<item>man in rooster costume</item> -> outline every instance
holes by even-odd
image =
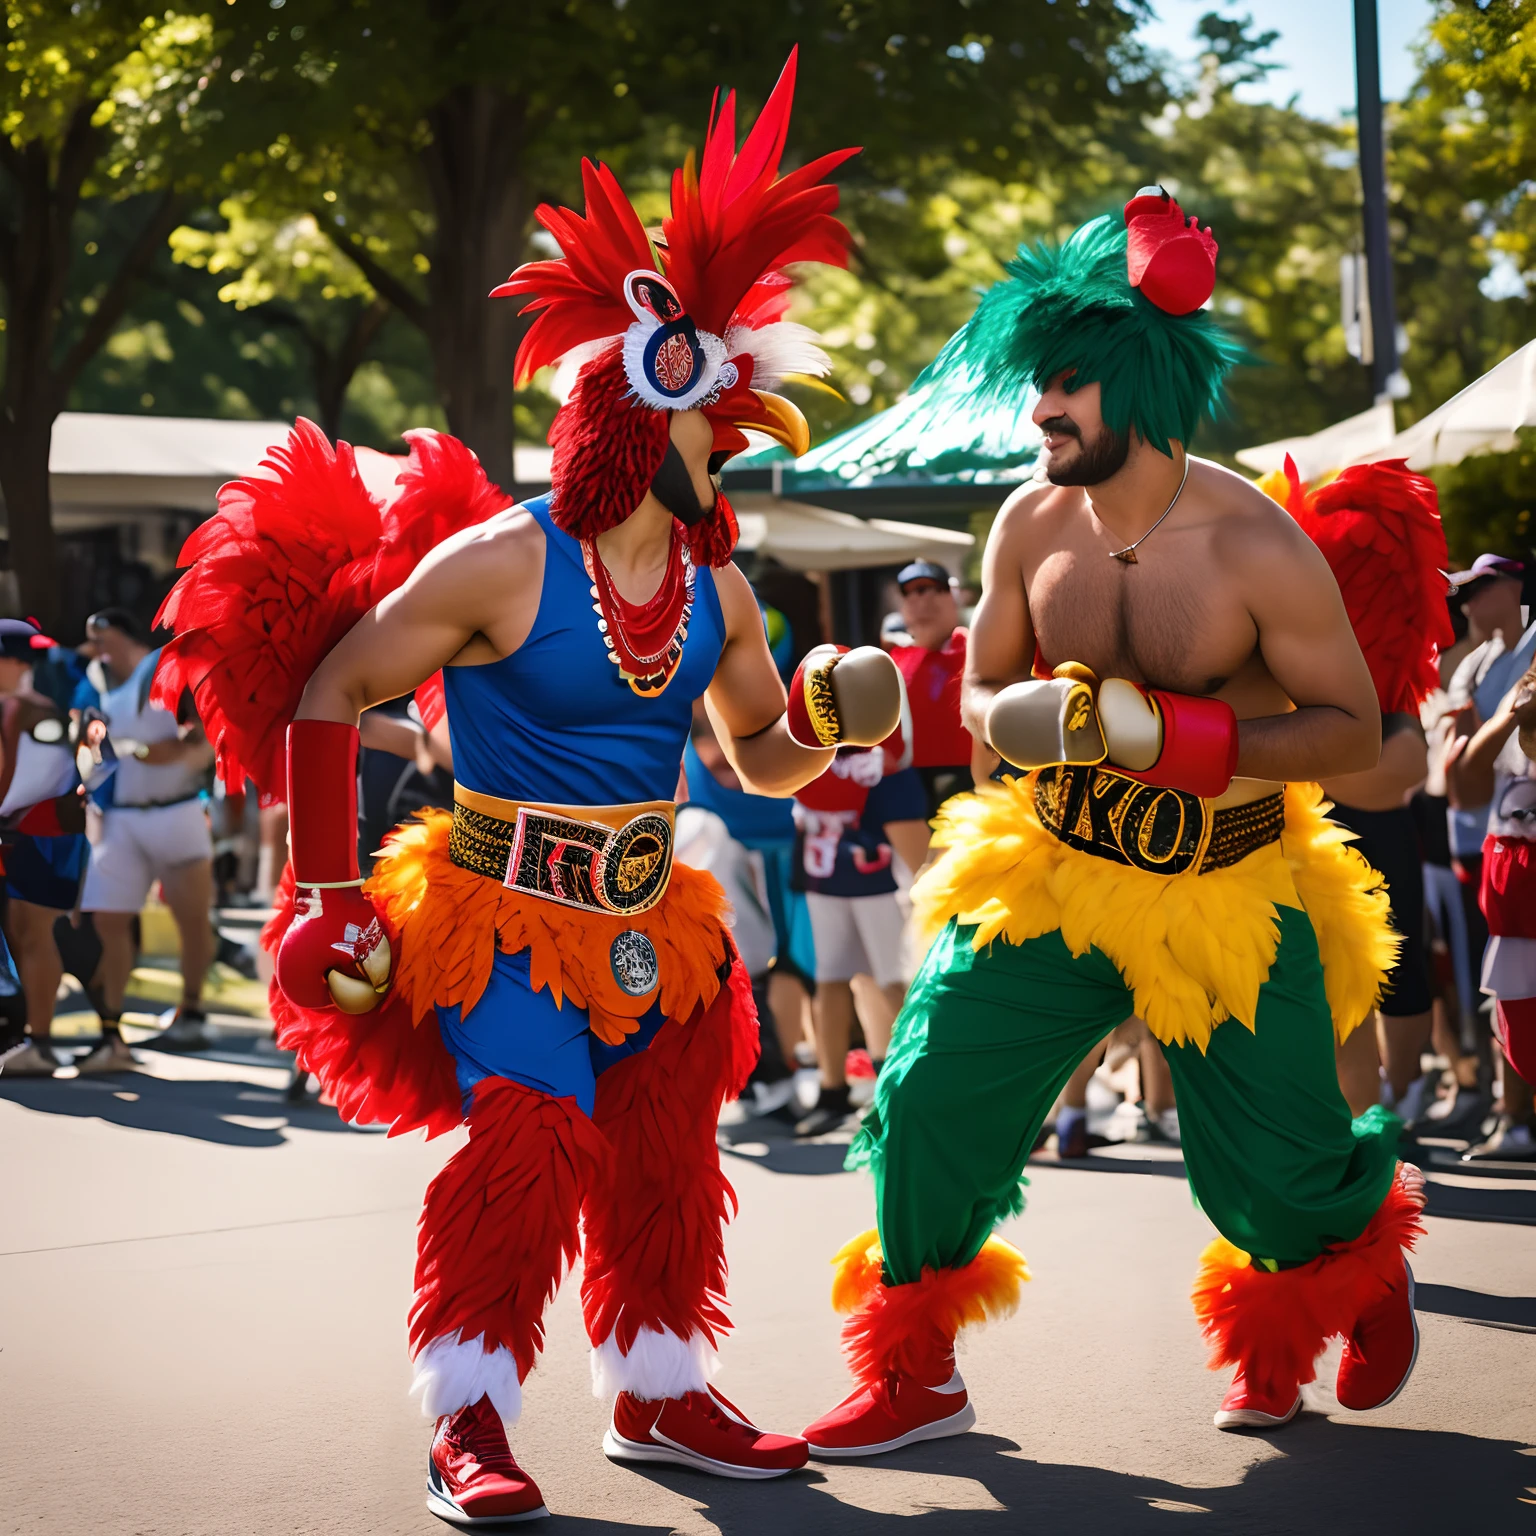
[[[157,682],[162,698],[193,688],[226,775],[287,792],[292,828],[291,898],[275,922],[277,1038],[326,1083],[345,1116],[436,1133],[465,1121],[469,1138],[427,1190],[409,1329],[417,1390],[436,1426],[429,1459],[429,1507],[459,1524],[543,1515],[540,1491],[513,1459],[505,1435],[542,1342],[543,1308],[579,1251],[596,1392],[616,1398],[606,1454],[745,1478],[775,1477],[804,1463],[804,1440],[761,1432],[709,1384],[725,1327],[722,1228],[732,1196],[716,1152],[716,1114],[753,1069],[758,1037],[749,984],[729,939],[727,898],[711,876],[672,863],[675,790],[694,701],[703,695],[732,766],[757,793],[786,795],[823,772],[839,744],[880,742],[900,715],[900,678],[879,651],[813,651],[794,678],[788,708],[750,588],[730,561],[736,520],[711,476],[754,427],[804,451],[804,419],[769,388],[788,373],[826,371],[812,334],[786,320],[788,262],[843,262],[848,239],[826,176],[852,149],[779,175],[793,91],[794,57],[738,152],[731,94],[712,118],[701,162],[678,170],[660,240],[653,243],[609,168],[583,164],[586,213],[538,209],[563,256],[522,266],[497,290],[537,312],[517,359],[521,379],[579,349],[586,359],[552,429],[552,494],[512,507],[454,439],[417,432],[397,499],[383,507],[362,489],[351,454],[302,423],[262,478],[227,488],[162,616],[176,628]],[[360,710],[424,685],[425,712],[446,707],[456,775],[455,804],[396,830],[366,885],[357,878],[355,772]]]
[[[1373,766],[1381,745],[1377,694],[1328,561],[1295,520],[1246,480],[1185,451],[1241,350],[1202,308],[1214,288],[1216,241],[1157,187],[1056,245],[1023,249],[933,370],[963,400],[1026,403],[1044,434],[1046,484],[1021,489],[1002,509],[989,541],[965,680],[966,723],[1004,759],[1002,781],[948,803],[934,839],[948,851],[913,888],[918,917],[935,936],[900,1019],[873,1106],[849,1159],[873,1171],[879,1228],[851,1240],[833,1261],[855,1391],[805,1432],[814,1457],[860,1457],[967,1430],[976,1419],[953,1355],[958,1328],[1012,1311],[1028,1270],[993,1227],[1022,1210],[1021,1171],[1045,1116],[1080,1059],[1128,1015],[1140,1014],[1162,1045],[1177,1088],[1184,1155],[1195,1195],[1220,1234],[1203,1255],[1194,1302],[1217,1364],[1237,1367],[1215,1422],[1228,1429],[1288,1422],[1329,1336],[1346,1339],[1336,1390],[1346,1408],[1375,1408],[1401,1391],[1417,1355],[1411,1284],[1403,1253],[1418,1233],[1423,1176],[1396,1161],[1397,1121],[1379,1107],[1352,1124],[1335,1072],[1335,1043],[1372,1009],[1395,948],[1379,879],[1325,818],[1315,779]],[[1366,529],[1377,578],[1391,584],[1404,563],[1431,598],[1444,547],[1431,501]],[[1396,592],[1383,599],[1411,632],[1425,608]],[[1408,676],[1432,683],[1421,632]]]

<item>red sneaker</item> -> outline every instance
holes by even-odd
[[[812,1455],[821,1458],[852,1458],[878,1455],[916,1442],[961,1434],[974,1427],[976,1417],[958,1370],[942,1388],[928,1388],[909,1376],[893,1371],[869,1386],[860,1387],[804,1431]]]
[[[443,1519],[464,1526],[503,1524],[546,1517],[548,1513],[537,1485],[519,1468],[511,1453],[500,1417],[486,1395],[472,1406],[438,1419],[429,1458],[427,1502],[430,1511]]]
[[[1383,1407],[1393,1401],[1407,1384],[1417,1359],[1419,1334],[1414,1307],[1414,1283],[1411,1269],[1404,1259],[1402,1280],[1396,1282],[1386,1296],[1363,1312],[1344,1348],[1335,1386],[1340,1405],[1355,1412]]]
[[[1294,1384],[1287,1392],[1266,1392],[1248,1382],[1240,1367],[1214,1416],[1215,1427],[1225,1430],[1278,1427],[1290,1421],[1300,1410],[1302,1403],[1300,1387]]]
[[[611,1426],[604,1435],[603,1448],[607,1457],[619,1461],[672,1463],[721,1476],[744,1479],[775,1478],[806,1465],[808,1448],[801,1438],[766,1433],[753,1426],[738,1409],[712,1388],[680,1397],[646,1401],[622,1391],[616,1398]]]

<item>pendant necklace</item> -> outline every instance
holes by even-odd
[[[1180,483],[1166,509],[1146,531],[1131,544],[1122,549],[1110,552],[1110,557],[1128,565],[1139,563],[1135,551],[1138,546],[1159,526],[1173,510],[1181,496],[1187,480],[1190,460],[1186,451]]]

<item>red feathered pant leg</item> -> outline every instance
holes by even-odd
[[[721,1171],[715,1132],[721,1103],[739,1093],[755,1062],[758,1048],[756,1015],[746,974],[738,960],[713,1004],[686,1020],[669,1020],[647,1048],[606,1071],[598,1080],[594,1121],[611,1146],[611,1157],[583,1207],[585,1238],[583,1306],[593,1353],[594,1390],[600,1397],[626,1391],[645,1399],[676,1397],[706,1387],[718,1337],[726,1328],[723,1225],[735,1208],[735,1195]]]
[[[517,1419],[521,1384],[543,1343],[543,1312],[579,1247],[578,1220],[582,1199],[604,1157],[603,1139],[572,1099],[551,1097],[504,1077],[488,1077],[476,1083],[467,1117],[470,1141],[448,1161],[428,1188],[420,1223],[410,1335],[417,1391],[429,1416],[453,1412],[488,1395],[505,1420]]]

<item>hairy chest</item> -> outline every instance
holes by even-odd
[[[1253,620],[1219,570],[1187,549],[1183,560],[1170,548],[1129,567],[1097,550],[1058,550],[1044,558],[1027,582],[1029,608],[1042,660],[1052,666],[1071,660],[1090,666],[1100,677],[1118,676],[1183,693],[1208,694],[1218,691],[1254,657],[1257,641]]]

